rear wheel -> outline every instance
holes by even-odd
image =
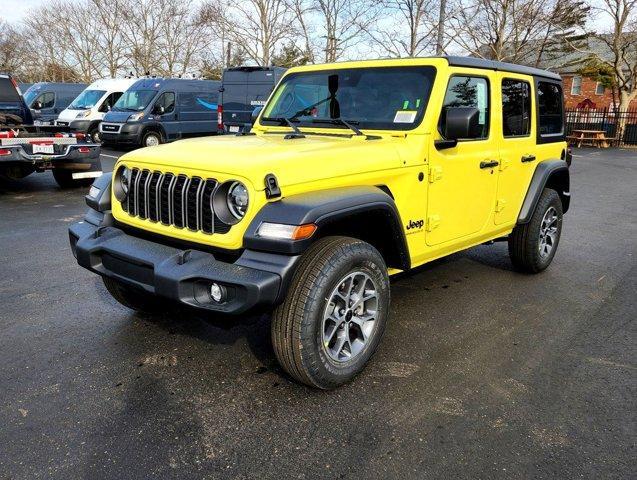
[[[160,133],[155,131],[149,131],[144,134],[142,141],[142,146],[145,147],[155,146],[160,145],[163,141],[162,137]]]
[[[363,369],[374,353],[380,342],[387,321],[390,298],[389,280],[386,267],[381,255],[373,246],[360,240],[344,237],[327,237],[313,244],[304,255],[295,273],[285,301],[274,312],[272,323],[272,339],[275,353],[281,365],[294,379],[311,386],[323,389],[331,389],[349,381]]]
[[[122,305],[133,310],[145,313],[159,313],[166,310],[166,304],[157,297],[142,290],[127,286],[117,281],[107,277],[102,277],[104,285],[113,298]]]
[[[561,235],[563,214],[561,201],[557,191],[550,189],[544,189],[529,223],[516,226],[508,240],[509,254],[515,269],[529,273],[539,273],[548,267],[556,252]]]
[[[70,170],[58,169],[53,169],[52,171],[55,180],[61,188],[67,188],[84,187],[89,186],[94,182],[94,178],[73,179],[72,175],[74,172]]]

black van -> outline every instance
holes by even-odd
[[[123,94],[104,117],[100,126],[101,139],[103,143],[149,146],[193,136],[211,135],[217,133],[217,111],[220,82],[209,80],[158,78],[145,78],[137,81]]]
[[[45,82],[39,82],[33,84],[23,93],[23,97],[26,103],[31,110],[36,124],[51,124],[58,117],[59,113],[66,109],[73,100],[86,88],[87,84],[79,83]]]
[[[260,67],[245,66],[228,68],[223,71],[218,123],[219,129],[226,132],[239,132],[246,124],[251,124],[251,114],[255,107],[264,106],[273,89],[287,69],[282,67]]]

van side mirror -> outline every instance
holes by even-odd
[[[459,139],[472,139],[481,137],[481,130],[479,122],[480,112],[478,108],[472,107],[451,107],[446,109],[444,121],[441,127],[441,133],[445,140],[435,142],[437,150],[455,147]]]
[[[41,110],[43,105],[42,104],[40,101],[37,101],[33,103],[32,108],[35,110]]]
[[[253,110],[251,114],[251,123],[254,125],[259,115],[263,108],[263,106],[256,106]]]
[[[161,105],[155,105],[153,109],[153,114],[162,115],[165,113],[165,108]]]

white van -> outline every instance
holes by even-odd
[[[126,90],[137,81],[137,78],[121,78],[117,79],[105,79],[97,80],[80,93],[68,107],[59,114],[55,124],[61,126],[68,126],[75,132],[81,132],[87,134],[96,142],[100,142],[100,135],[99,126],[104,116],[112,107],[122,94]]]

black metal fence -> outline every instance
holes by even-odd
[[[610,108],[603,109],[566,109],[566,134],[570,136],[574,130],[596,130],[603,131],[605,136],[610,139],[610,143],[614,146],[633,147],[637,147],[637,110],[620,111]]]

